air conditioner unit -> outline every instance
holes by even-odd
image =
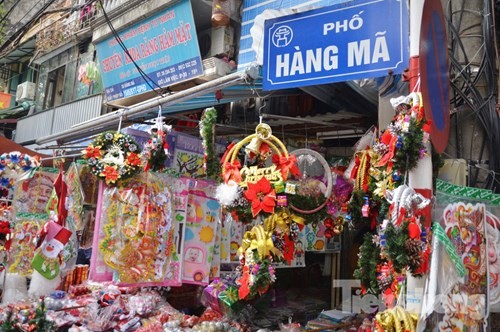
[[[204,59],[202,63],[203,63],[204,75],[196,79],[196,83],[202,83],[213,80],[220,77],[227,75],[232,69],[230,65],[226,62],[222,60],[215,57],[209,57],[211,58]]]
[[[32,82],[23,82],[17,86],[16,97],[16,102],[29,101],[33,101],[35,97],[35,90],[36,84]]]
[[[231,58],[234,54],[234,31],[232,27],[228,26],[213,28],[198,33],[198,41],[200,49],[201,56],[203,59],[219,55],[224,54]]]

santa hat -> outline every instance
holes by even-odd
[[[70,230],[64,227],[53,221],[48,221],[44,226],[41,231],[39,243],[40,245],[43,240],[48,242],[54,239],[59,242],[64,246],[69,240],[72,234]]]

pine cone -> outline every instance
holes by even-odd
[[[378,283],[379,287],[382,292],[386,290],[386,289],[390,287],[393,281],[393,276],[391,275],[387,275],[389,276],[382,276],[378,277]]]
[[[409,265],[410,271],[413,271],[420,267],[420,266],[423,262],[423,258],[422,255],[423,251],[422,242],[419,240],[409,238],[405,243],[405,249],[409,259]]]

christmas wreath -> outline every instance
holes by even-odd
[[[0,197],[8,198],[9,199],[12,194],[12,188],[19,175],[25,172],[30,170],[34,167],[40,166],[39,165],[38,161],[26,154],[15,151],[16,152],[4,153],[0,155]]]
[[[86,159],[91,167],[91,172],[96,176],[106,181],[106,184],[115,184],[117,181],[129,178],[140,172],[142,168],[142,164],[140,156],[140,148],[133,138],[129,135],[118,132],[106,132],[99,135],[87,148],[82,151],[83,158]]]

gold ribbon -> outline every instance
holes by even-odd
[[[241,247],[239,248],[239,252],[242,253],[249,251],[257,250],[259,255],[260,259],[265,259],[271,253],[280,256],[282,255],[280,251],[275,248],[272,239],[272,232],[265,229],[263,225],[256,225],[251,230],[244,233]]]
[[[290,223],[294,222],[301,225],[305,225],[305,219],[292,213],[291,213],[289,209],[284,208],[277,212],[273,214],[264,221],[264,224],[267,230],[274,231],[275,228],[278,227],[280,231],[286,234],[289,234],[289,227]],[[272,228],[269,226],[274,225]]]

